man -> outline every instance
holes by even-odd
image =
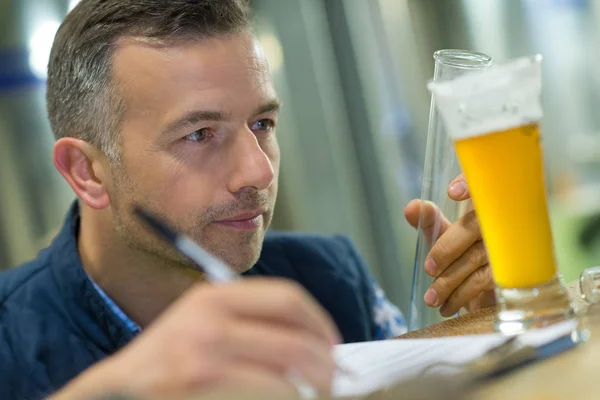
[[[400,312],[386,300],[348,239],[273,233],[264,237],[274,210],[279,168],[279,150],[275,133],[279,106],[263,52],[250,31],[248,8],[239,0],[83,0],[64,20],[55,39],[48,70],[48,113],[55,134],[54,163],[78,197],[54,243],[30,263],[0,275],[0,399],[35,399],[54,394],[57,399],[83,398],[110,391],[146,395],[173,395],[224,387],[246,387],[285,393],[295,390],[288,377],[293,370],[320,391],[328,391],[335,368],[330,349],[336,343],[388,338],[403,331]],[[464,306],[474,309],[488,304],[493,287],[475,216],[471,213],[451,227],[448,223],[425,268],[437,279],[424,300],[448,316]],[[136,203],[158,214],[247,277],[239,283],[222,286],[204,284],[202,271],[154,236],[130,212]],[[413,201],[406,209],[407,220],[416,227],[421,206]],[[461,179],[452,186],[458,199],[469,196]],[[427,218],[437,214],[434,208],[425,208]]]

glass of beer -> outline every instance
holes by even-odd
[[[458,158],[467,181],[478,218],[496,285],[497,306],[496,329],[503,332],[512,333],[543,326],[572,317],[573,313],[568,293],[558,272],[554,253],[545,186],[540,124],[542,116],[541,98],[541,55],[517,59],[460,77],[451,81],[429,83],[428,88],[436,97],[436,104],[455,147]]]

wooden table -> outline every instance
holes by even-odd
[[[469,398],[485,400],[524,400],[600,399],[600,306],[589,307],[580,297],[578,282],[574,282],[567,285],[572,296],[581,324],[591,330],[591,337],[589,341],[578,348],[544,361],[525,367],[485,385],[476,390]],[[401,336],[400,338],[424,338],[470,334],[489,333],[493,332],[494,309],[490,308],[462,316]]]

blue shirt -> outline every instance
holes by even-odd
[[[17,268],[0,272],[0,400],[33,400],[47,397],[92,365],[114,354],[128,344],[140,330],[100,288],[96,288],[83,269],[77,246],[80,217],[76,203],[67,216],[64,226],[51,245],[31,261]],[[405,331],[400,312],[386,298],[369,273],[353,245],[346,237],[309,235],[272,232],[265,239],[259,261],[244,276],[273,276],[297,281],[328,311],[339,330],[345,343],[383,339]]]

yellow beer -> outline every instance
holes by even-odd
[[[494,277],[498,285],[510,288],[519,288],[543,284],[553,279],[557,274],[547,205],[539,127],[537,123],[503,131],[481,135],[455,141],[455,146],[460,163],[465,174],[480,223]]]
[[[435,95],[436,105],[442,116],[468,183],[497,286],[495,290],[497,301],[495,329],[505,333],[513,334],[572,318],[573,313],[568,292],[556,269],[545,187],[539,124],[543,116],[541,104],[541,55],[520,58],[445,82],[432,82],[428,86]]]

